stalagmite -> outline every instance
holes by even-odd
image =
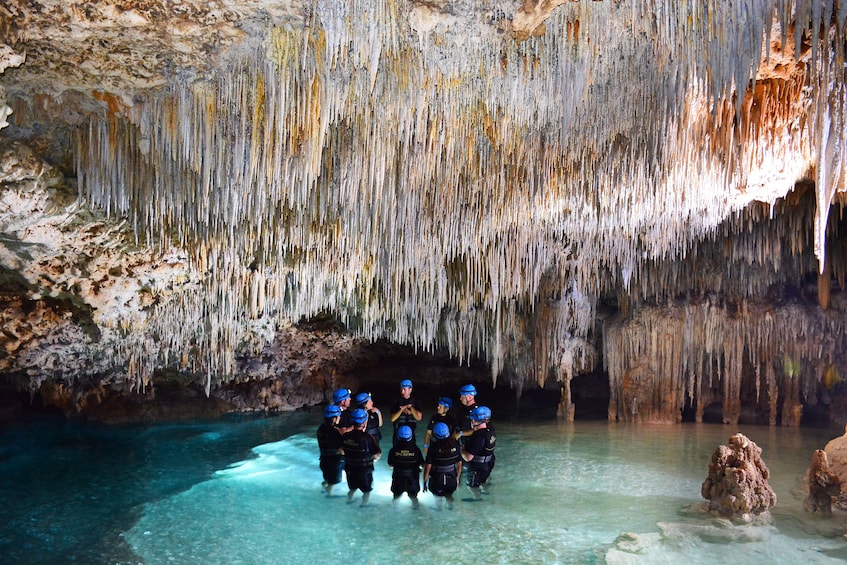
[[[827,516],[831,515],[833,498],[838,497],[841,492],[841,479],[830,468],[827,457],[826,451],[819,449],[813,453],[808,474],[808,487],[809,491],[804,501],[804,508],[810,512],[820,512]]]
[[[709,511],[722,516],[741,518],[751,514],[761,514],[768,511],[776,505],[777,501],[776,495],[768,483],[769,471],[761,457],[762,449],[743,434],[737,433],[729,438],[729,446],[723,445],[719,446],[713,455],[708,470],[708,475],[701,487],[701,495],[708,501],[707,506]]]

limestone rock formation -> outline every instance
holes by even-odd
[[[808,474],[808,487],[809,491],[804,501],[804,508],[810,512],[820,512],[825,515],[831,515],[833,499],[838,497],[841,492],[841,479],[832,470],[829,465],[826,451],[818,449],[813,453]]]
[[[768,483],[769,471],[761,457],[762,449],[742,434],[738,433],[729,438],[729,445],[721,445],[716,449],[709,464],[708,475],[701,487],[701,495],[708,500],[707,509],[711,512],[726,517],[740,518],[752,514],[762,514],[776,505],[777,496]]]
[[[315,317],[331,316],[355,339],[390,342],[450,356],[458,363],[486,362],[492,380],[520,391],[596,372],[609,381],[609,419],[660,422],[701,419],[717,406],[728,424],[747,418],[794,426],[813,416],[847,422],[847,389],[839,377],[847,366],[847,246],[844,234],[847,90],[843,69],[847,8],[843,2],[762,0],[478,1],[193,0],[11,1],[0,8],[0,128],[5,139],[0,167],[0,309],[4,324],[0,365],[4,383],[73,406],[90,406],[104,389],[146,394],[160,374],[179,374],[209,396],[233,383],[258,380],[250,395],[274,407],[290,406],[298,377],[267,384],[274,365],[262,352],[277,347],[279,333]],[[561,414],[569,419],[577,410],[563,389]]]
[[[833,503],[840,510],[847,510],[847,429],[845,429],[845,434],[833,439],[826,444],[824,448],[829,466],[830,470],[840,479],[841,487],[841,492],[835,496]]]

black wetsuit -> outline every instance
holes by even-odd
[[[475,457],[465,464],[468,470],[467,479],[467,485],[472,488],[477,487],[486,482],[491,471],[494,465],[494,452],[496,441],[496,436],[493,430],[486,427],[486,428],[477,429],[467,440],[464,446],[465,451]]]
[[[350,428],[353,425],[351,421],[351,414],[352,410],[348,407],[347,409],[343,409],[339,422],[337,426],[342,429]]]
[[[380,415],[374,411],[368,411],[368,419],[365,431],[373,436],[378,444],[381,439],[381,434],[379,422]]]
[[[365,493],[372,491],[374,462],[375,455],[382,454],[379,446],[371,435],[361,429],[355,429],[343,435],[342,446],[344,451],[346,472],[348,488],[352,490],[358,489]]]
[[[459,444],[451,435],[444,439],[433,439],[430,444],[425,463],[431,465],[428,480],[428,489],[436,496],[451,496],[458,486],[458,473],[457,464],[461,459]]]
[[[437,413],[431,417],[427,426],[427,430],[432,433],[434,426],[438,423],[445,423],[452,434],[456,427],[455,420],[450,414],[441,415]],[[433,439],[431,436],[431,440]]]
[[[459,439],[460,446],[464,446],[473,432],[473,427],[470,416],[471,411],[481,405],[475,403],[468,406],[462,405],[460,407],[456,425],[453,431],[456,432],[460,431],[464,434]],[[494,425],[490,419],[486,427],[494,433]]]
[[[325,422],[319,426],[316,433],[318,444],[320,451],[320,468],[323,474],[324,480],[327,484],[332,485],[340,483],[342,479],[342,472],[344,469],[344,457],[342,449],[342,435],[336,427],[329,423]]]
[[[405,425],[411,428],[414,439],[417,421],[411,413],[401,413],[399,417],[393,422],[394,428],[393,443],[398,443],[397,431],[401,426]],[[391,409],[392,416],[404,406],[410,405],[418,411],[420,411],[420,407],[416,398],[412,395],[408,399],[400,397],[396,399]]]
[[[389,450],[387,462],[389,466],[393,468],[391,490],[395,498],[406,492],[411,497],[415,498],[420,490],[420,469],[424,462],[422,453],[418,446],[411,440],[398,440],[398,443]]]
[[[453,432],[461,431],[464,435],[459,439],[460,445],[464,445],[464,444],[473,431],[473,429],[470,417],[470,412],[477,407],[477,404],[473,404],[468,406],[460,405],[456,419],[456,424]]]

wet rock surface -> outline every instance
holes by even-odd
[[[808,474],[808,487],[809,491],[804,501],[804,508],[810,512],[820,512],[824,515],[831,516],[833,500],[841,494],[841,479],[831,469],[828,462],[826,451],[818,449],[813,453]]]
[[[768,483],[769,471],[761,457],[762,449],[741,433],[730,436],[728,444],[719,446],[712,456],[708,471],[708,475],[701,487],[701,495],[708,501],[707,506],[709,511],[724,517],[741,518],[766,512],[776,505],[777,496]]]
[[[834,496],[833,505],[840,510],[847,510],[847,429],[845,429],[845,434],[828,442],[824,448],[829,466],[829,469],[839,478],[841,485],[840,493]]]

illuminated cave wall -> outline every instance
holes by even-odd
[[[845,331],[845,221],[840,211],[831,215],[826,239],[827,259],[823,273],[818,274],[817,261],[803,237],[810,239],[815,221],[814,193],[809,185],[801,185],[772,208],[756,204],[740,215],[745,219],[727,223],[719,232],[694,246],[685,258],[645,264],[636,284],[618,297],[621,312],[607,320],[603,328],[603,360],[610,377],[610,420],[680,422],[684,409],[691,408],[700,422],[709,403],[720,403],[723,422],[738,423],[743,408],[746,419],[799,426],[805,405],[830,404],[834,395],[845,393],[842,376],[847,346]],[[835,412],[845,411],[840,398]]]
[[[140,243],[167,252],[184,249],[202,289],[168,295],[149,308],[142,323],[116,322],[126,345],[115,351],[115,361],[142,390],[156,367],[173,367],[203,375],[207,389],[234,378],[236,352],[263,346],[251,327],[274,328],[327,312],[366,339],[383,338],[424,350],[445,350],[459,360],[486,358],[495,382],[502,378],[517,389],[591,370],[603,359],[612,385],[611,417],[648,420],[674,421],[686,398],[704,398],[722,382],[725,418],[735,420],[742,359],[748,356],[762,391],[777,386],[789,400],[807,393],[838,358],[840,320],[822,329],[834,345],[814,354],[813,345],[779,348],[767,334],[782,314],[755,313],[737,320],[733,304],[762,303],[773,286],[796,281],[821,268],[843,272],[839,256],[824,263],[828,214],[844,185],[844,28],[847,11],[839,2],[679,2],[675,0],[543,3],[335,1],[316,0],[277,18],[260,39],[233,49],[218,69],[173,68],[167,86],[125,94],[95,90],[100,108],[77,129],[74,151],[80,202],[127,221]],[[751,226],[770,223],[771,208],[799,182],[812,183],[811,207],[783,221],[775,239],[748,234]],[[62,101],[62,96],[33,100],[9,87],[21,116]],[[624,320],[598,324],[598,303],[617,296]],[[797,388],[774,368],[788,360],[806,364]],[[649,398],[628,391],[637,370],[654,376]],[[782,334],[787,340],[815,342],[812,321]],[[726,264],[706,260],[709,252],[733,247]],[[692,293],[690,305],[668,305]]]

